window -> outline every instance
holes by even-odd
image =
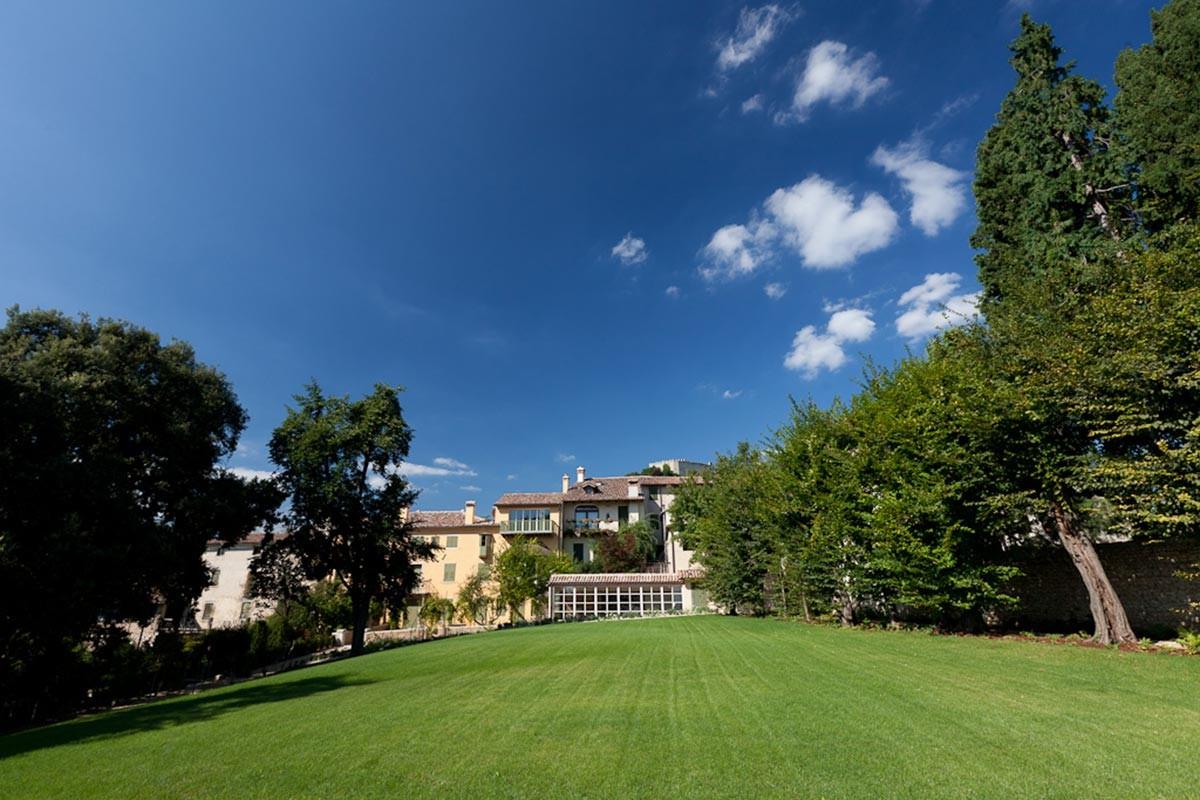
[[[443,582],[452,582],[455,578],[456,565],[452,563],[446,563],[443,568]]]
[[[214,586],[219,583],[220,573],[220,569],[215,567],[211,569],[210,586]]]
[[[440,545],[440,537],[435,535],[430,537],[429,536],[429,540],[432,544],[436,546]]]
[[[580,505],[575,507],[574,516],[575,529],[594,529],[599,527],[599,512],[598,507],[591,505]]]
[[[573,552],[573,559],[577,562],[583,562],[585,559],[585,544],[582,542],[577,542],[572,544]]]
[[[479,558],[488,558],[492,553],[492,536],[484,534],[480,536],[480,543]]]
[[[613,616],[644,616],[650,614],[679,613],[683,611],[683,586],[676,584],[623,584],[595,586],[591,585],[564,586],[554,592],[552,612],[556,619],[582,618]]]
[[[550,532],[552,529],[549,509],[514,509],[509,511],[507,529],[516,532]]]
[[[417,583],[420,583],[423,578],[423,564],[419,563],[414,564],[414,571]]]
[[[204,620],[211,620],[214,615],[214,603],[205,603],[203,607],[201,618]]]
[[[458,545],[458,535],[448,535],[446,538],[446,548],[456,548]]]
[[[481,579],[486,580],[490,578],[491,570],[491,566],[487,564],[481,564],[478,570],[478,574]]]
[[[618,505],[618,523],[623,526],[629,522],[629,505]]]
[[[249,601],[243,601],[241,605],[240,616],[240,620],[244,622],[250,619],[252,608],[252,603]]]

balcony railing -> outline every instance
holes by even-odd
[[[535,519],[527,520],[500,521],[500,532],[505,533],[551,534],[558,533],[559,526],[551,520],[542,520]]]
[[[564,529],[566,533],[576,535],[589,535],[596,531],[601,530],[601,521],[597,519],[578,519],[576,520],[567,520],[564,524]]]

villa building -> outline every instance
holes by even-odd
[[[655,530],[657,550],[650,572],[673,572],[690,569],[692,553],[682,548],[672,533],[669,509],[681,484],[688,479],[678,476],[659,476],[639,475],[589,478],[583,466],[576,468],[575,483],[571,483],[568,475],[562,475],[561,492],[516,492],[503,494],[494,504],[494,517],[504,538],[520,535],[533,537],[546,549],[565,553],[580,563],[594,561],[598,536],[617,531],[623,525],[644,520]]]
[[[706,465],[677,459],[650,464],[677,474],[588,477],[583,466],[576,468],[574,483],[564,474],[559,492],[506,492],[495,502],[491,517],[477,514],[476,501],[468,501],[461,510],[413,510],[408,513],[416,534],[433,540],[441,549],[432,560],[417,563],[421,578],[406,609],[408,625],[416,625],[420,604],[429,595],[456,600],[464,582],[477,573],[488,579],[495,559],[519,536],[529,537],[547,551],[564,553],[580,563],[595,561],[599,539],[626,524],[646,520],[655,533],[656,553],[645,573],[613,575],[585,573],[554,576],[544,608],[557,619],[614,615],[682,612],[705,603],[693,585],[700,572],[692,567],[692,553],[681,546],[673,533],[670,508],[681,484]],[[249,596],[249,562],[263,535],[253,534],[234,546],[212,541],[203,556],[215,579],[197,601],[195,621],[200,628],[235,627],[269,614],[274,604]],[[524,611],[528,619],[533,611],[531,602]]]
[[[421,601],[427,595],[456,599],[463,584],[476,572],[488,579],[496,550],[496,536],[499,527],[489,517],[476,515],[476,501],[467,501],[462,510],[440,511],[411,511],[410,519],[417,534],[431,540],[442,548],[433,560],[416,563],[421,579],[408,608],[407,618],[410,625],[415,625]]]
[[[202,629],[234,627],[268,616],[273,609],[273,603],[251,597],[249,592],[250,562],[256,549],[263,543],[263,533],[252,533],[237,544],[229,545],[217,540],[209,541],[203,556],[206,566],[210,569],[212,582],[198,598],[195,609],[194,625]],[[192,627],[193,620],[184,620],[185,627]]]
[[[495,502],[494,513],[502,539],[520,535],[534,537],[543,547],[570,555],[578,563],[594,561],[599,537],[616,532],[623,525],[646,520],[656,534],[656,555],[644,573],[628,574],[571,573],[552,576],[546,609],[555,620],[626,615],[639,615],[683,612],[708,604],[695,584],[701,573],[692,567],[692,552],[682,547],[672,530],[670,508],[681,484],[690,479],[677,473],[692,474],[707,465],[674,459],[649,466],[669,469],[677,475],[638,475],[588,478],[584,466],[577,467],[573,485],[567,474],[562,475],[561,492],[539,493],[506,493]]]
[[[559,492],[506,492],[495,502],[491,518],[476,516],[474,501],[468,503],[463,511],[414,511],[412,519],[420,534],[434,539],[443,549],[434,561],[421,564],[422,581],[409,612],[412,621],[421,599],[429,594],[454,599],[465,579],[478,572],[489,576],[493,559],[519,537],[528,537],[547,551],[564,553],[581,564],[594,561],[600,536],[616,532],[623,525],[647,520],[656,537],[656,554],[645,573],[614,575],[591,573],[554,576],[545,608],[557,619],[611,615],[683,612],[701,604],[693,585],[700,572],[692,567],[692,553],[681,546],[671,528],[670,508],[680,485],[689,479],[678,475],[643,475],[588,477],[583,466],[576,468],[574,482],[564,473]],[[650,465],[690,474],[705,466],[696,462],[673,460]]]

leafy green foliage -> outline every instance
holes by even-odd
[[[639,475],[652,476],[665,476],[670,477],[676,475],[669,465],[654,465],[645,467],[640,470],[626,473],[626,475],[633,476]]]
[[[459,618],[465,622],[476,625],[484,625],[490,622],[490,612],[494,605],[494,599],[489,590],[489,579],[483,574],[482,570],[478,570],[468,577],[459,590],[456,603],[456,611]]]
[[[611,573],[637,572],[644,570],[649,562],[653,560],[656,550],[655,531],[647,520],[641,520],[634,523],[624,525],[616,532],[601,532],[597,539],[596,557],[602,572]]]
[[[1132,166],[1138,192],[1137,207],[1142,220],[1152,232],[1184,220],[1195,220],[1200,210],[1200,80],[1200,3],[1195,0],[1176,0],[1151,13],[1153,41],[1135,50],[1125,50],[1117,59],[1115,76],[1118,89],[1114,102],[1119,126],[1126,143],[1126,160]]]
[[[124,322],[68,317],[55,311],[11,311],[0,333],[0,415],[5,431],[0,440],[0,725],[69,711],[81,700],[78,685],[71,682],[85,643],[95,631],[126,620],[146,622],[162,607],[170,619],[179,620],[209,582],[202,556],[209,538],[234,543],[269,519],[280,498],[269,482],[244,482],[219,466],[235,449],[246,418],[225,376],[196,360],[192,347],[180,341],[164,344],[156,334]]]
[[[1011,46],[1013,66],[1017,74],[1016,84],[1003,101],[996,121],[977,150],[974,191],[979,222],[970,244],[981,251],[976,257],[985,303],[997,303],[1014,286],[1036,278],[1063,262],[1091,255],[1110,242],[1123,224],[1126,189],[1119,162],[1109,150],[1114,132],[1100,84],[1072,74],[1073,64],[1060,64],[1061,53],[1048,26],[1036,24],[1026,14],[1021,20],[1021,33]]]
[[[511,620],[515,621],[524,617],[523,610],[526,601],[531,601],[535,614],[544,607],[550,576],[557,573],[572,573],[576,568],[571,558],[564,554],[546,551],[533,539],[521,535],[514,538],[508,547],[496,556],[492,577],[497,582],[496,606],[509,614]]]
[[[398,607],[419,581],[414,562],[430,559],[439,548],[421,537],[415,537],[401,511],[412,506],[417,494],[398,471],[408,454],[412,433],[402,414],[398,389],[380,384],[361,400],[326,396],[315,382],[295,398],[297,403],[275,431],[269,445],[271,459],[279,468],[278,481],[292,501],[285,517],[289,535],[281,544],[295,555],[308,577],[314,579],[334,575],[346,588],[354,611],[352,651],[361,652],[372,600]]]
[[[696,552],[696,560],[706,569],[705,584],[713,600],[735,613],[762,614],[766,609],[764,581],[776,558],[778,537],[768,493],[772,487],[762,455],[746,443],[741,443],[733,454],[719,456],[703,482],[683,483],[671,509],[681,545]]]
[[[1074,484],[1106,498],[1114,524],[1137,536],[1192,532],[1200,521],[1200,226],[1188,223],[1156,237],[1149,247],[1106,258],[1096,268],[1103,271],[1104,290],[1076,295],[1070,310],[1041,325],[1024,318],[1022,325],[1035,336],[1024,350],[1029,375],[1019,381],[1027,396],[1054,394],[1064,413],[1077,420],[1087,442],[1078,443],[1080,455],[1069,477]]]
[[[430,594],[424,598],[418,614],[419,620],[428,633],[434,633],[437,629],[446,627],[453,618],[456,610],[454,601],[448,598],[443,598]]]
[[[1188,631],[1181,631],[1177,640],[1184,648],[1185,652],[1192,655],[1200,655],[1200,632]]]

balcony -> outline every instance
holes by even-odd
[[[601,521],[597,519],[580,519],[576,520],[567,520],[564,525],[564,529],[567,535],[584,536],[590,536],[601,529]]]
[[[509,520],[500,522],[500,532],[512,534],[548,535],[558,533],[559,526],[551,520],[535,519],[528,519],[524,520]]]

